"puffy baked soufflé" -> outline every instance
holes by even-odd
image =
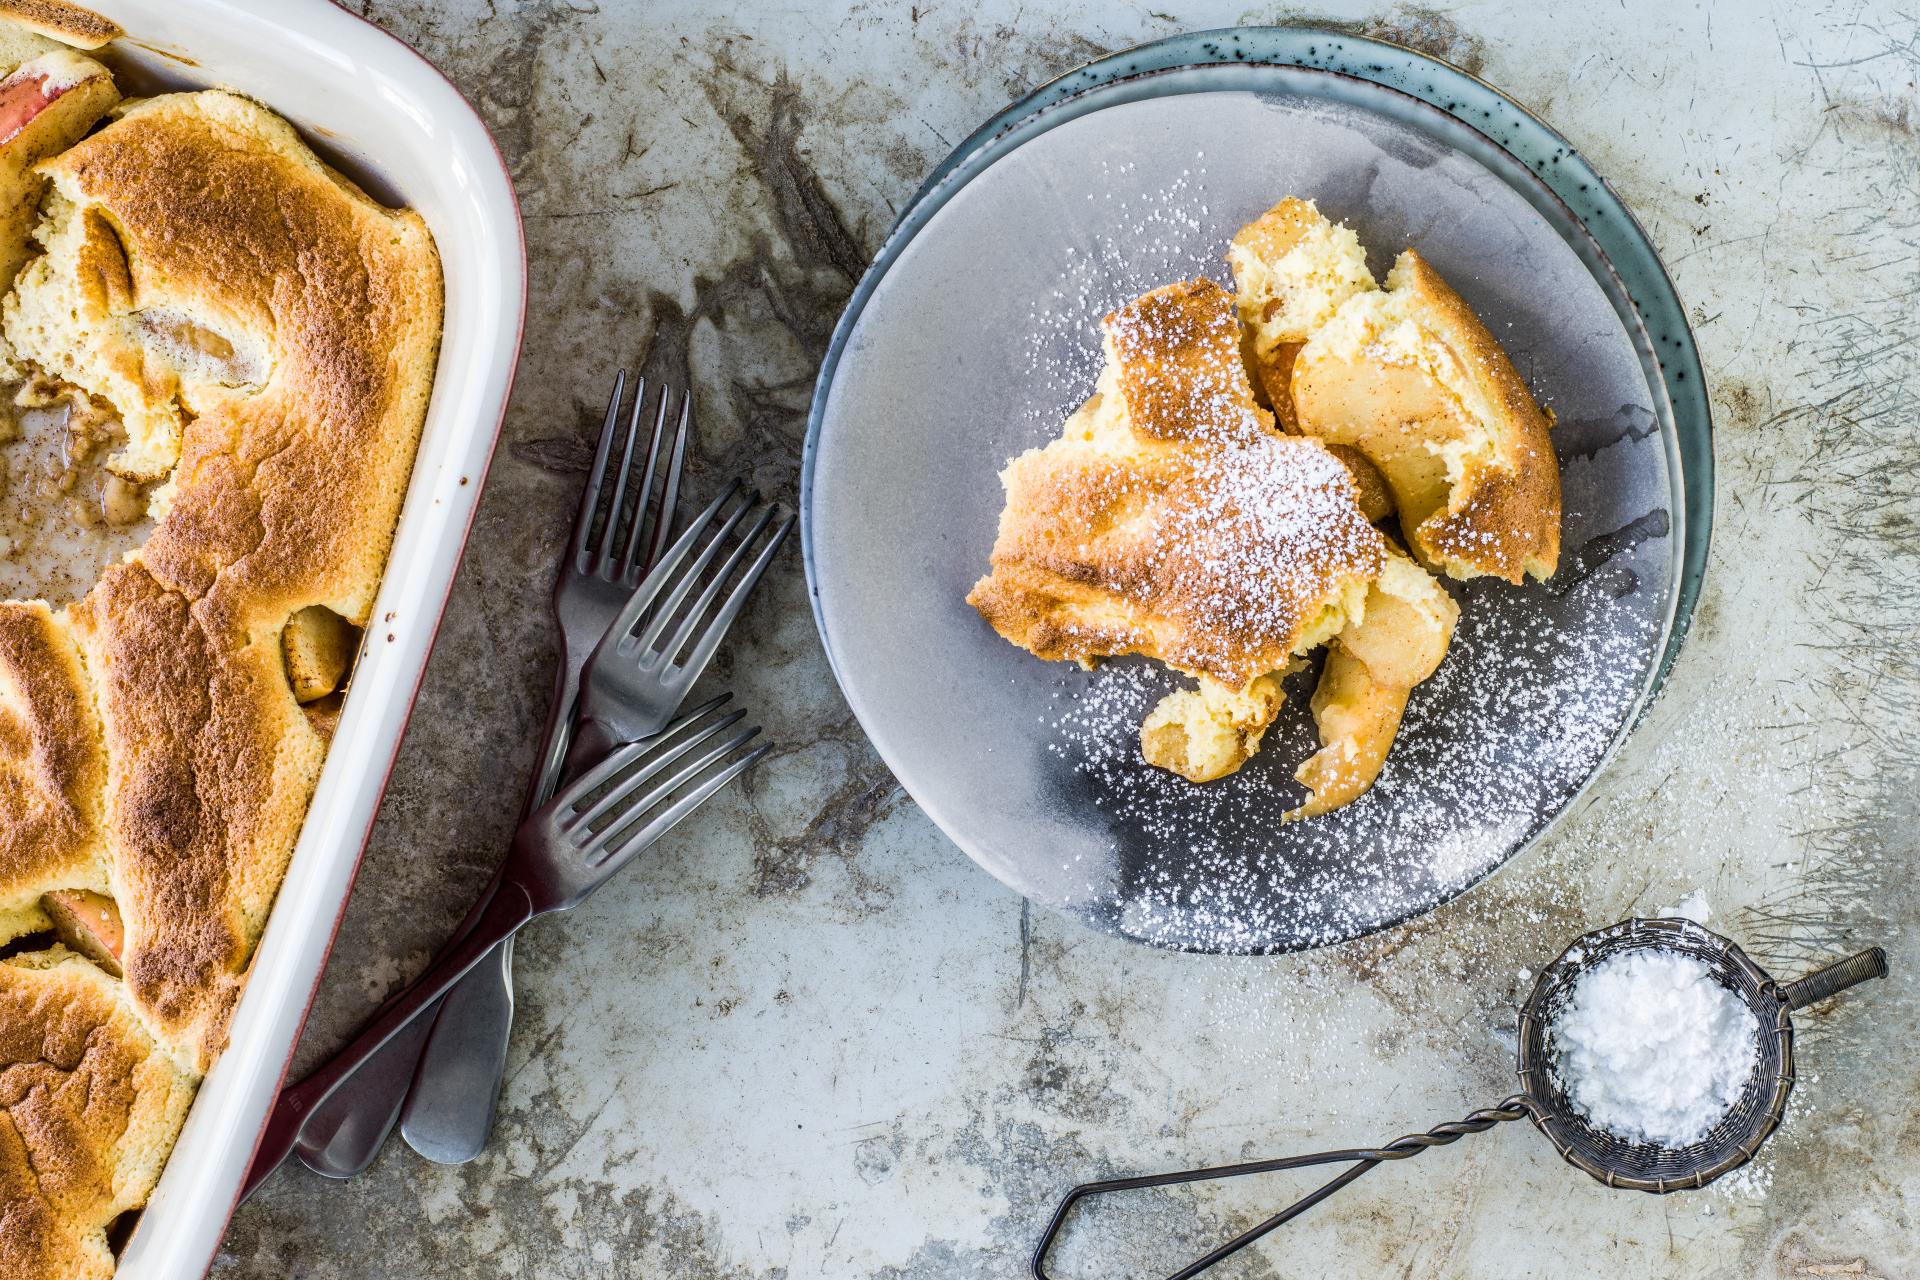
[[[1288,818],[1322,815],[1364,794],[1382,770],[1412,689],[1438,669],[1451,641],[1459,608],[1435,576],[1548,577],[1557,565],[1560,515],[1558,470],[1544,413],[1473,311],[1410,249],[1379,287],[1356,233],[1325,218],[1311,202],[1289,197],[1238,231],[1227,252],[1235,293],[1202,278],[1163,286],[1119,308],[1104,321],[1105,363],[1092,396],[1068,419],[1059,438],[1010,461],[1001,476],[1007,497],[987,573],[967,599],[1004,638],[1040,657],[1092,666],[1102,657],[1143,654],[1195,679],[1196,687],[1167,694],[1142,723],[1143,758],[1197,783],[1230,775],[1254,754],[1284,702],[1283,682],[1321,645],[1328,651],[1310,706],[1322,747],[1295,770],[1309,797]]]
[[[217,1057],[312,796],[408,483],[437,360],[443,292],[437,253],[419,215],[383,208],[318,159],[288,124],[258,103],[218,90],[121,102],[106,67],[59,43],[96,45],[113,35],[79,18],[62,28],[59,4],[0,2],[0,147],[0,378],[48,383],[115,424],[116,446],[103,465],[146,499],[154,522],[147,540],[66,609],[33,600],[0,603],[0,1040],[0,1275],[27,1279],[110,1276],[109,1226],[149,1196],[199,1080]]]

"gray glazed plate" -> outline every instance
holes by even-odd
[[[1622,285],[1580,223],[1512,156],[1446,113],[1381,86],[1315,69],[1215,65],[1176,68],[1114,85],[1097,106],[1075,98],[1008,127],[944,179],[951,187],[919,220],[908,214],[850,313],[836,359],[823,372],[803,503],[810,574],[826,646],[854,711],[903,786],[970,856],[1024,894],[1127,936],[1164,946],[1235,952],[1298,949],[1361,935],[1429,909],[1491,872],[1561,814],[1625,734],[1650,693],[1678,611],[1685,502],[1672,411],[1656,357]],[[1284,194],[1307,195],[1360,231],[1378,274],[1411,242],[1469,299],[1555,414],[1567,503],[1562,570],[1549,585],[1456,585],[1464,620],[1447,664],[1415,697],[1381,783],[1353,807],[1312,822],[1281,826],[1276,816],[1299,801],[1290,771],[1313,747],[1303,676],[1260,756],[1234,777],[1202,789],[1147,767],[1137,756],[1137,720],[1178,678],[1147,663],[1119,662],[1091,675],[1034,659],[999,640],[962,600],[985,566],[1002,498],[997,473],[1008,457],[1056,435],[1061,418],[1089,392],[1098,363],[1100,315],[1156,283],[1202,273],[1222,277],[1221,254],[1233,230]]]

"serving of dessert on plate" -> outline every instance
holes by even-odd
[[[286,122],[255,101],[216,90],[123,100],[108,67],[84,54],[120,34],[95,14],[46,0],[0,1],[0,367],[11,407],[0,433],[0,566],[13,599],[0,606],[0,1275],[108,1276],[130,1212],[146,1203],[200,1079],[224,1048],[229,1020],[306,814],[385,563],[427,408],[441,328],[442,286],[435,244],[416,213],[382,207],[317,157]]]
[[[1285,699],[1281,682],[1323,645],[1328,652],[1310,705],[1322,746],[1295,773],[1310,794],[1287,818],[1322,815],[1364,794],[1381,771],[1412,689],[1441,665],[1459,612],[1439,578],[1547,579],[1559,562],[1560,480],[1546,416],[1496,340],[1448,284],[1411,248],[1377,284],[1356,233],[1290,197],[1238,231],[1227,253],[1236,292],[1201,278],[1161,286],[1111,312],[1104,324],[1105,363],[1092,396],[1067,419],[1060,439],[1014,458],[1001,475],[1007,498],[987,573],[967,599],[1004,638],[1042,658],[1082,663],[1127,654],[1148,655],[1198,682],[1163,698],[1140,727],[1143,758],[1199,784],[1232,774],[1257,751]]]

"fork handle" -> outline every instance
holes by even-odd
[[[448,993],[420,1039],[401,1087],[404,1096],[391,1104],[399,1116],[402,1135],[415,1151],[438,1163],[462,1163],[479,1155],[489,1136],[502,1083],[513,1018],[512,941],[501,942]],[[562,645],[551,703],[522,816],[528,816],[551,798],[563,779],[579,685],[579,667]],[[486,892],[491,896],[501,880],[498,869]]]
[[[566,761],[560,775],[559,782],[576,778],[609,755],[621,742],[616,732],[599,720],[583,719],[576,722],[572,731],[572,740],[566,754]]]
[[[1889,968],[1885,950],[1876,946],[1831,964],[1779,988],[1780,997],[1790,1010],[1799,1010],[1864,981],[1888,976]]]
[[[357,1069],[419,1015],[436,1002],[500,942],[511,936],[538,914],[525,887],[513,879],[504,880],[473,930],[438,957],[432,965],[379,1012],[346,1047],[300,1084],[281,1092],[256,1151],[242,1195],[249,1196],[290,1153],[306,1118]]]
[[[429,1140],[415,1134],[415,1120],[448,1072],[448,1064],[465,1064],[474,1054],[455,1029],[470,1029],[466,1040],[497,1041],[496,1058],[502,1062],[512,1015],[509,944],[503,944],[442,1000],[438,1013],[427,1012],[410,1035],[392,1040],[326,1101],[307,1113],[306,1132],[295,1142],[304,1162],[330,1177],[364,1169],[381,1147],[399,1117],[409,1142],[419,1149]],[[567,756],[568,732],[579,689],[579,667],[562,646],[556,667],[554,689],[523,811],[523,819],[550,798],[557,788]],[[482,1113],[479,1103],[441,1106],[449,1114],[468,1117],[470,1125],[490,1122],[500,1074],[497,1070]],[[501,880],[500,867],[453,936],[462,936],[479,920]]]
[[[580,666],[562,653],[556,673],[555,688],[541,742],[540,754],[536,761],[522,816],[528,816],[553,796],[566,775],[565,766],[570,757],[570,728],[577,706],[580,684]]]

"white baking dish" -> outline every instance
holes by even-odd
[[[230,1045],[206,1079],[154,1196],[121,1260],[122,1280],[201,1276],[216,1253],[269,1109],[285,1074],[336,930],[449,593],[504,413],[518,350],[524,310],[526,264],[517,204],[503,160],[477,114],[433,66],[379,29],[323,0],[83,0],[121,25],[130,36],[104,54],[135,90],[144,77],[179,85],[227,87],[257,98],[290,119],[337,164],[385,201],[408,204],[423,214],[436,239],[446,282],[444,337],[423,439],[380,596],[318,790],[232,1025]]]

